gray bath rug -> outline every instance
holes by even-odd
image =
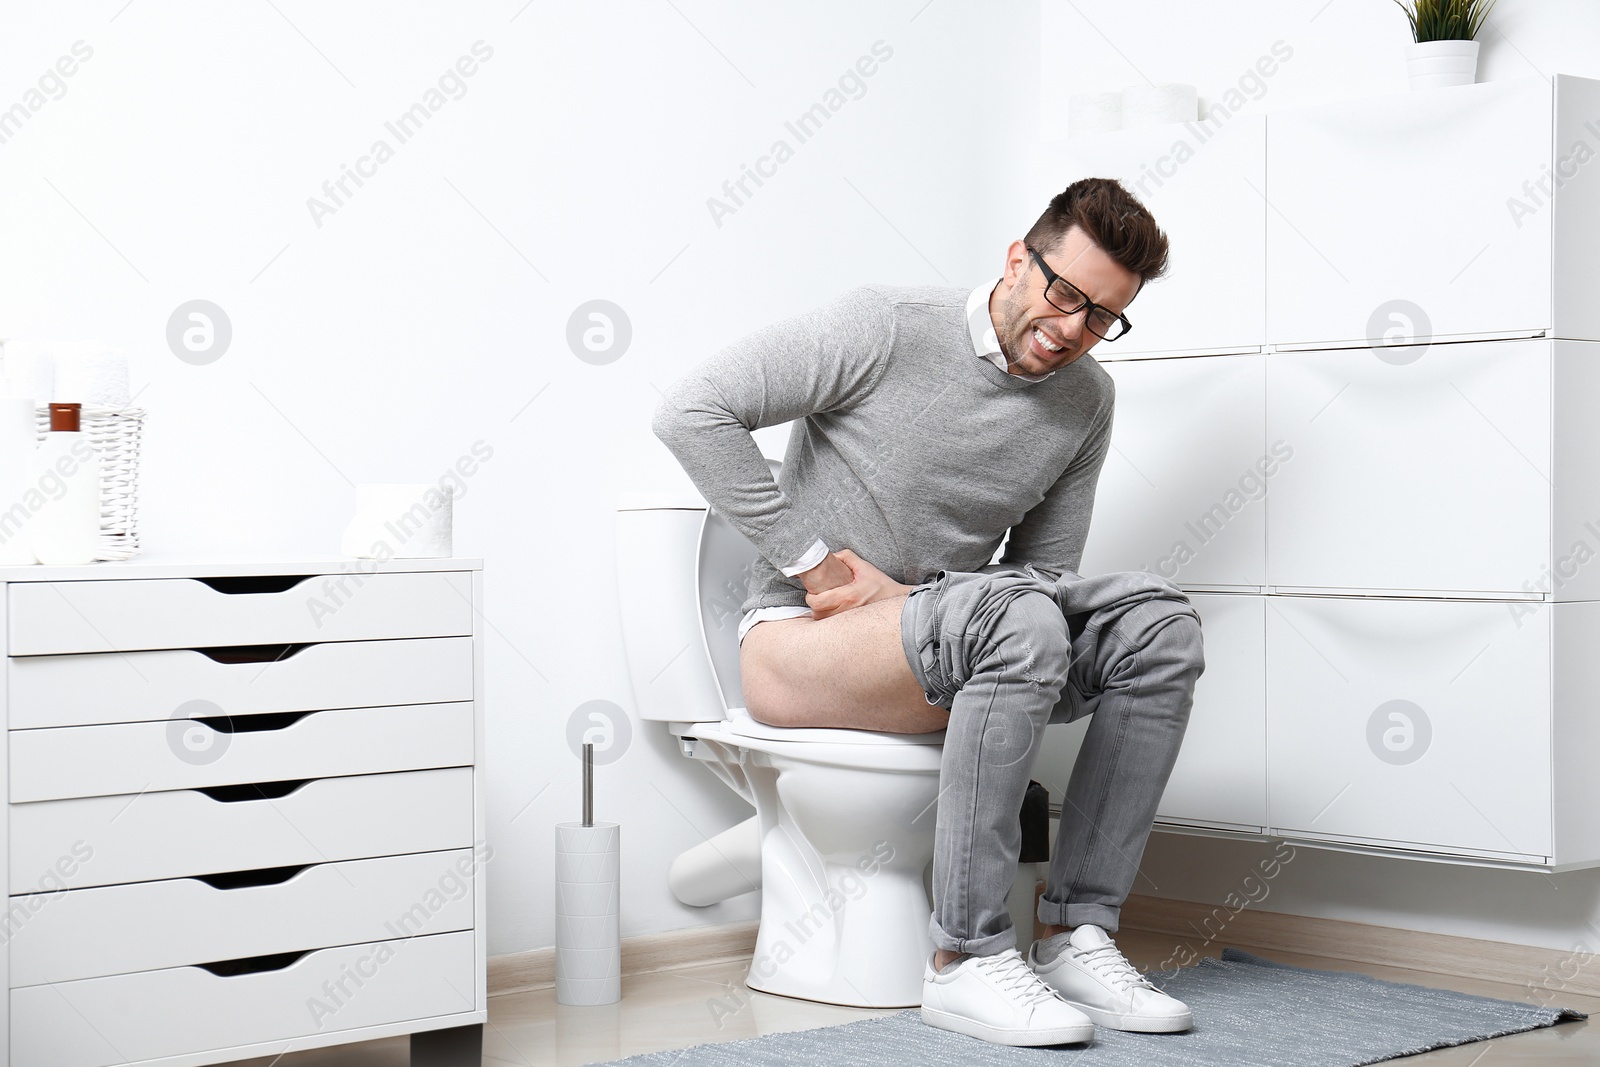
[[[1425,1051],[1546,1027],[1559,1022],[1587,1018],[1587,1014],[1380,980],[1362,974],[1313,970],[1275,963],[1229,947],[1220,959],[1205,957],[1193,966],[1148,975],[1153,983],[1190,1006],[1196,1022],[1188,1032],[1173,1034],[1132,1034],[1098,1026],[1092,1043],[1015,1049],[936,1029],[922,1023],[918,1009],[828,1027],[631,1057],[611,1062],[632,1067],[833,1067],[840,1065],[968,1064],[991,1065],[1069,1064],[1080,1067],[1355,1067]]]

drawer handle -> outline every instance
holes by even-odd
[[[195,790],[219,802],[230,803],[266,799],[276,799],[289,795],[315,779],[308,779],[229,785],[199,788]]]
[[[229,890],[281,884],[291,880],[316,864],[302,864],[250,870],[225,872],[192,877],[215,889]]]
[[[200,578],[192,579],[208,586],[217,592],[231,595],[284,592],[303,582],[313,579],[318,575],[261,575],[257,576],[232,576]]]
[[[309,710],[234,716],[223,715],[215,716],[193,717],[189,721],[201,723],[219,733],[230,734],[281,730],[293,725],[301,719],[317,712]]]
[[[313,950],[303,950],[218,961],[196,965],[217,976],[228,977],[276,971],[288,967]]]
[[[230,664],[272,662],[290,658],[314,643],[282,643],[276,644],[223,646],[191,649],[217,662]]]

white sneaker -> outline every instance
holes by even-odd
[[[926,965],[921,1012],[923,1021],[928,1025],[1000,1044],[1015,1046],[1035,1046],[1085,1042],[1093,1037],[1094,1025],[1090,1018],[1066,1002],[1034,974],[1017,949],[1011,949],[997,955],[969,956],[942,972],[934,969],[932,956]]]
[[[1184,1003],[1160,991],[1129,963],[1102,927],[1086,924],[1032,945],[1027,962],[1034,972],[1066,1001],[1083,1012],[1097,1024],[1118,1030],[1157,1033],[1186,1031],[1192,1024],[1192,1012]]]

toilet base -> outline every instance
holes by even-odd
[[[697,724],[686,749],[756,808],[754,837],[759,843],[761,918],[746,986],[776,995],[852,1007],[898,1008],[919,1006],[926,963],[932,953],[930,897],[923,877],[933,855],[942,748],[926,741],[878,743],[799,741],[736,733],[721,724]],[[721,874],[688,880],[680,887],[698,900],[711,882],[750,884],[728,872],[749,866],[747,827],[714,840],[719,863],[702,865]]]
[[[814,855],[802,858],[791,837],[780,829],[766,835],[763,846],[763,900],[757,941],[746,983],[749,988],[777,995],[850,1007],[900,1008],[920,1006],[925,963],[934,950],[928,932],[931,910],[922,875],[931,855],[931,832],[925,848],[907,849],[904,837],[898,845],[883,841],[852,864],[821,861]]]

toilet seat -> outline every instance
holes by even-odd
[[[788,742],[818,744],[885,745],[943,745],[946,731],[916,734],[890,733],[850,728],[777,727],[761,723],[754,719],[745,708],[730,709],[727,722],[732,731],[742,736]]]
[[[848,729],[771,727],[753,720],[743,708],[730,709],[730,719],[682,725],[673,732],[731,748],[815,764],[899,772],[911,771],[936,772],[942,763],[944,732],[910,735]]]

